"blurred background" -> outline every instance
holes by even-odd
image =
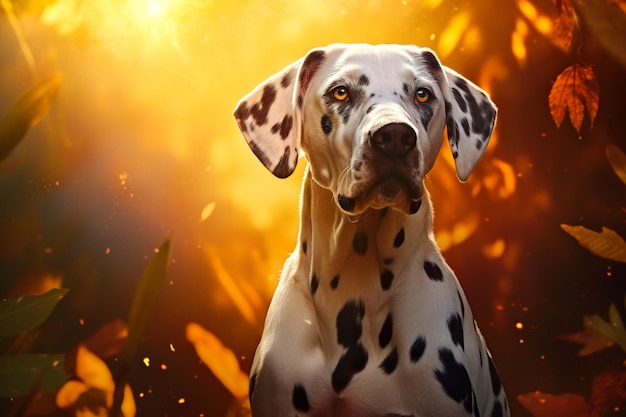
[[[410,43],[435,49],[441,60],[488,91],[500,109],[497,130],[488,151],[466,184],[458,183],[446,144],[427,183],[434,199],[437,240],[464,287],[478,323],[487,340],[508,393],[513,416],[532,416],[516,397],[538,390],[552,394],[574,393],[592,401],[593,378],[608,371],[624,373],[626,354],[618,345],[581,357],[580,346],[561,336],[584,331],[583,316],[597,314],[607,319],[611,303],[625,317],[626,264],[591,254],[561,228],[561,224],[580,225],[599,232],[603,225],[626,237],[626,187],[607,160],[607,145],[626,151],[624,98],[626,90],[623,43],[617,53],[594,29],[597,21],[577,9],[571,24],[571,46],[562,46],[563,12],[569,1],[427,0],[262,0],[2,0],[0,10],[0,117],[7,115],[23,93],[40,81],[57,76],[58,90],[48,111],[0,162],[0,297],[39,293],[56,286],[70,290],[41,328],[31,352],[67,352],[111,320],[128,318],[135,287],[149,260],[165,238],[173,241],[169,270],[129,374],[139,416],[221,416],[241,414],[233,389],[202,362],[185,332],[189,323],[198,323],[235,355],[242,373],[247,374],[282,263],[295,244],[298,222],[298,199],[305,159],[290,178],[279,181],[258,162],[237,130],[232,113],[237,101],[263,80],[304,55],[310,48],[336,42]],[[566,116],[559,129],[552,118],[548,97],[557,76],[574,63],[591,66],[599,84],[599,108],[592,126],[588,111],[578,131]],[[626,415],[624,398],[619,396],[603,415]],[[600,1],[613,17],[624,18],[619,1]],[[0,414],[8,413],[16,399],[1,399]]]

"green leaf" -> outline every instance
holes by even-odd
[[[611,145],[607,145],[605,149],[606,156],[612,168],[617,176],[626,184],[626,155],[617,146]]]
[[[622,237],[614,231],[603,226],[600,233],[594,231],[581,226],[572,226],[561,223],[561,228],[576,239],[580,245],[584,247],[596,255],[611,260],[621,262],[626,262],[626,243]]]
[[[14,397],[26,394],[34,384],[40,383],[39,391],[41,392],[54,390],[60,387],[69,377],[64,368],[64,354],[58,354],[50,355],[42,354],[22,354],[11,356],[4,356],[0,357],[0,397]]]
[[[0,337],[12,337],[23,331],[28,331],[34,329],[46,320],[57,304],[67,293],[69,289],[53,289],[41,295],[30,295],[10,298],[5,300],[0,300]]]
[[[121,406],[129,367],[137,352],[141,335],[144,330],[154,306],[159,292],[163,285],[170,259],[171,243],[168,238],[161,246],[144,271],[137,285],[132,303],[129,320],[127,341],[121,353],[119,362],[120,370],[115,377],[115,386],[114,400],[110,415],[114,417],[121,416]]]
[[[19,143],[30,129],[46,115],[59,89],[62,79],[62,74],[57,74],[53,76],[37,83],[22,95],[7,114],[0,121],[0,162],[6,158]]]
[[[626,352],[626,330],[624,327],[622,319],[615,305],[611,304],[609,311],[609,323],[596,314],[584,317],[584,325],[587,327],[596,331],[605,337],[611,340],[617,344]]]

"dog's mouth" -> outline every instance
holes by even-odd
[[[340,208],[349,215],[358,215],[369,209],[380,210],[378,209],[389,208],[395,209],[410,215],[418,212],[421,205],[421,200],[423,193],[422,185],[410,180],[404,176],[393,173],[389,173],[373,181],[370,187],[368,187],[361,192],[351,196],[339,194],[337,197],[337,202]]]

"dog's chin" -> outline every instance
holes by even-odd
[[[376,210],[389,209],[393,209],[404,213],[410,215],[417,213],[421,205],[422,192],[422,188],[417,186],[412,186],[405,181],[394,177],[389,177],[383,179],[378,182],[367,192],[355,197],[350,197],[339,195],[337,199],[337,203],[342,211],[351,216],[357,216],[370,209]]]

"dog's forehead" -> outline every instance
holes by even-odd
[[[327,59],[320,74],[323,78],[328,79],[334,77],[345,77],[358,79],[365,76],[367,80],[373,84],[385,83],[408,79],[420,79],[428,81],[435,81],[428,65],[423,65],[422,50],[415,46],[384,44],[380,45],[358,44],[335,44],[327,48]]]

